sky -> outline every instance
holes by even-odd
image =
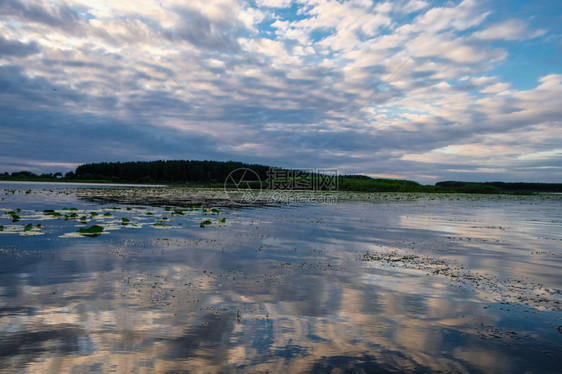
[[[120,1],[116,0],[1,0],[0,11],[0,172],[26,170],[40,173],[72,170],[81,163],[170,159],[236,161],[300,169],[337,169],[339,174],[361,174],[377,177],[408,179],[430,184],[441,180],[562,182],[562,2],[558,0],[526,1],[467,0],[459,1],[209,0]]]

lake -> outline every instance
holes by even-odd
[[[1,183],[0,188],[0,371],[5,373],[146,372],[438,372],[496,373],[561,372],[562,362],[562,196],[551,194],[524,196],[490,195],[372,194],[336,193],[322,203],[308,203],[308,194],[296,204],[272,204],[247,207],[216,205],[222,191],[130,186]],[[178,198],[159,202],[149,197],[159,194]],[[204,196],[203,203],[189,203],[191,195]]]

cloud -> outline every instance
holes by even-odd
[[[293,0],[257,0],[256,3],[259,7],[263,7],[282,8],[286,8],[290,6],[293,2]]]
[[[0,35],[0,56],[8,56],[24,57],[33,54],[39,53],[40,50],[36,42],[24,43],[20,42],[16,40],[10,40],[6,39]]]
[[[28,22],[40,23],[52,27],[67,30],[75,30],[83,21],[74,10],[65,4],[57,3],[49,3],[31,0],[24,2],[17,0],[3,0],[0,4],[0,12],[5,17],[11,17]]]
[[[429,6],[429,3],[425,1],[421,0],[409,0],[401,9],[401,11],[405,13],[412,13],[420,10],[425,8]]]
[[[521,20],[514,19],[495,24],[483,30],[473,33],[472,36],[477,39],[484,40],[500,40],[515,41],[532,39],[544,34],[546,30],[529,30],[525,22]]]
[[[229,159],[293,167],[338,167],[344,173],[358,172],[381,175],[398,175],[426,182],[463,175],[478,179],[505,169],[504,177],[554,179],[558,172],[539,173],[540,167],[556,167],[562,142],[558,134],[561,115],[558,102],[562,94],[562,79],[554,67],[533,69],[533,60],[528,60],[529,74],[536,78],[536,86],[522,91],[503,67],[512,63],[513,48],[528,49],[527,59],[537,50],[546,50],[553,45],[552,30],[534,30],[514,14],[496,10],[492,3],[466,0],[435,4],[419,0],[390,2],[314,0],[282,1],[263,0],[254,2],[225,0],[183,2],[178,0],[125,2],[106,0],[76,0],[47,2],[6,0],[0,4],[0,127],[2,131],[0,169],[35,164],[37,169],[84,162],[164,158]],[[532,39],[528,45],[501,42]],[[68,142],[66,147],[57,147],[60,136]]]
[[[237,22],[233,22],[224,15],[217,12],[211,15],[217,18],[211,18],[196,9],[188,7],[175,7],[174,12],[179,18],[178,22],[171,28],[163,30],[164,35],[173,41],[182,40],[187,41],[197,47],[216,51],[223,50],[232,51],[239,48],[236,38],[236,30]]]
[[[478,2],[474,0],[464,0],[455,6],[445,7],[435,7],[430,9],[425,13],[418,16],[411,25],[404,25],[403,28],[416,32],[422,32],[430,35],[440,32],[451,30],[462,31],[479,25],[490,15],[491,11],[483,11]]]

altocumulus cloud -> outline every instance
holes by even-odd
[[[0,9],[0,170],[64,171],[82,162],[166,159],[201,159],[236,160],[290,167],[337,167],[341,172],[407,178],[429,183],[446,179],[483,180],[560,181],[562,174],[562,107],[561,30],[556,18],[561,9],[557,1],[543,1],[540,6],[528,2],[476,1],[443,1],[403,0],[395,1],[275,0],[137,1],[93,0],[45,1],[3,0]]]

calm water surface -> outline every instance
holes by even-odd
[[[514,198],[411,195],[385,195],[372,201],[343,201],[335,204],[216,210],[99,203],[77,198],[66,185],[0,185],[0,330],[0,371],[37,373],[116,372],[399,372],[560,372],[562,365],[562,200],[561,196],[539,196]],[[94,225],[105,227],[98,237],[81,236],[76,230]]]

